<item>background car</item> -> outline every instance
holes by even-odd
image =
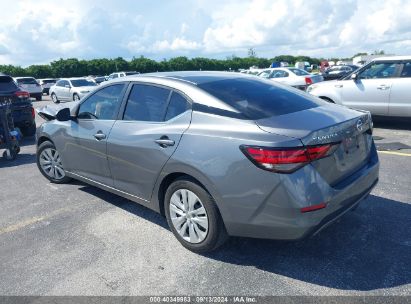
[[[355,65],[341,65],[337,66],[334,66],[326,70],[322,73],[324,80],[332,80],[339,79],[346,76],[347,75],[358,69],[359,67]]]
[[[39,84],[41,85],[42,89],[42,93],[45,94],[49,95],[49,91],[50,87],[56,83],[57,79],[51,78],[47,78],[49,79],[39,79]]]
[[[12,108],[12,114],[15,127],[18,127],[25,136],[33,136],[36,131],[35,116],[35,112],[28,92],[21,89],[10,76],[0,73],[0,98],[4,99],[5,98],[11,99],[12,103],[11,110]]]
[[[127,76],[140,74],[139,72],[135,71],[128,71],[124,72],[117,72],[113,73],[108,76],[108,80],[111,80],[116,78],[123,77]]]
[[[23,90],[29,92],[30,96],[31,97],[35,98],[37,101],[41,101],[43,92],[41,85],[39,84],[35,78],[31,77],[15,77],[14,79],[19,87]]]
[[[228,235],[293,240],[313,234],[359,204],[374,187],[378,179],[378,158],[372,136],[372,123],[370,114],[330,104],[287,87],[254,76],[237,73],[211,72],[169,72],[114,80],[100,86],[88,96],[55,114],[50,114],[51,106],[39,111],[50,121],[42,124],[37,133],[37,164],[41,173],[53,183],[64,183],[74,178],[130,199],[165,215],[171,230],[184,247],[197,252],[211,251],[221,245]]]
[[[308,92],[325,100],[334,103],[344,105],[351,108],[370,111],[373,115],[388,116],[411,117],[411,101],[410,97],[411,79],[411,56],[392,56],[378,58],[340,80],[330,81],[314,84],[307,89]]]
[[[85,95],[94,90],[97,85],[95,82],[88,80],[84,78],[65,78],[57,81],[57,83],[50,88],[50,94],[51,98],[54,103],[58,103],[61,101],[77,101],[81,99]]]
[[[306,89],[308,85],[319,82],[323,81],[323,77],[321,75],[317,75],[311,74],[301,69],[289,67],[285,68],[272,68],[266,69],[259,73],[258,76],[264,78],[277,82],[289,85],[302,90]]]

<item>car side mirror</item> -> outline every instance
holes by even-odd
[[[72,119],[71,116],[70,109],[68,108],[64,108],[60,110],[59,110],[56,115],[56,119],[59,121],[68,121]]]
[[[358,78],[358,74],[354,73],[352,74],[351,75],[351,79],[353,80],[357,80]]]

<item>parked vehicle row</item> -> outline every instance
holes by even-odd
[[[379,162],[372,136],[372,120],[368,113],[334,105],[274,82],[250,75],[219,72],[171,72],[116,79],[100,86],[80,101],[71,103],[56,113],[54,106],[39,110],[39,114],[48,121],[42,124],[37,133],[37,164],[41,173],[53,183],[64,183],[74,178],[130,199],[161,213],[166,217],[171,230],[182,245],[196,252],[210,251],[221,245],[228,236],[239,236],[293,240],[312,235],[358,205],[377,183]]]

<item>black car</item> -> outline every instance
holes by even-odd
[[[35,117],[35,112],[31,101],[30,100],[30,93],[21,90],[10,76],[0,73],[0,99],[7,99],[11,100],[12,104],[11,108],[12,110],[12,114],[15,127],[18,127],[25,136],[31,136],[35,135],[36,130]]]
[[[354,71],[358,69],[359,67],[355,65],[337,65],[339,66],[334,66],[325,71],[322,75],[325,81],[326,80],[333,80],[342,78]]]

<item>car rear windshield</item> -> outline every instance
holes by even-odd
[[[41,81],[45,84],[53,83],[56,83],[56,80],[52,79],[46,79]]]
[[[96,84],[94,82],[86,80],[87,79],[74,79],[76,80],[71,80],[71,82],[74,87],[91,86],[96,86]]]
[[[17,79],[18,84],[37,84],[37,81],[33,78],[29,77],[31,78],[23,78]]]
[[[0,76],[0,92],[10,92],[15,91],[18,89],[17,86],[11,77],[7,76]]]
[[[298,76],[303,76],[310,75],[309,73],[301,69],[295,68],[289,68],[289,70]]]
[[[256,120],[269,117],[282,115],[300,111],[316,107],[323,104],[312,97],[293,89],[289,89],[284,86],[277,85],[263,80],[255,79],[235,78],[198,84],[200,88],[229,105],[240,112],[248,119]]]

